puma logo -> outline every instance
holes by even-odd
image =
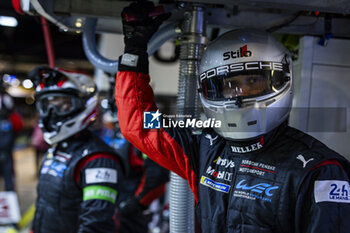
[[[210,146],[214,145],[213,144],[213,141],[217,139],[219,137],[217,136],[213,138],[212,137],[210,134],[206,134],[205,137],[206,138],[210,140]]]
[[[303,155],[300,154],[295,158],[299,160],[303,163],[303,168],[305,168],[307,164],[308,163],[313,160],[314,160],[314,158],[310,158],[310,159],[306,161]]]

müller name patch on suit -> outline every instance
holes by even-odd
[[[262,148],[264,146],[259,142],[255,143],[254,144],[243,147],[231,146],[231,148],[232,152],[237,153],[246,153],[258,150]]]

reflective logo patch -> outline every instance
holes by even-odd
[[[126,53],[124,54],[123,55],[121,60],[121,64],[133,67],[137,67],[137,64],[139,56],[137,55]]]
[[[46,174],[49,170],[49,167],[47,166],[43,166],[40,173],[42,174]]]
[[[67,165],[65,164],[59,163],[55,161],[49,160],[47,162],[46,160],[40,172],[42,174],[48,174],[54,176],[63,177],[64,172],[67,168]]]
[[[123,138],[114,138],[110,140],[109,146],[110,144],[113,148],[118,149],[122,148],[124,145],[128,143],[129,142],[125,139]]]
[[[263,182],[251,185],[246,184],[249,183],[244,179],[242,179],[236,184],[235,189],[233,195],[235,197],[247,199],[257,201],[255,200],[260,200],[264,202],[272,202],[273,198],[278,198],[274,195],[277,193],[275,192],[278,188],[279,190],[279,186],[273,186],[270,184]]]
[[[220,166],[225,166],[225,168],[231,168],[235,167],[235,164],[233,160],[226,159],[222,159],[219,155],[219,157],[213,161],[216,164]]]
[[[12,126],[11,122],[10,122],[6,120],[2,120],[1,122],[0,120],[0,131],[9,132],[11,129],[12,131]]]
[[[117,191],[114,189],[109,187],[93,185],[94,186],[88,186],[84,188],[83,189],[83,201],[98,199],[99,200],[105,200],[115,204],[116,199],[117,195]]]
[[[117,183],[117,173],[116,169],[106,168],[90,168],[85,170],[85,180],[86,184],[99,183]]]
[[[228,193],[230,188],[230,186],[222,183],[216,182],[207,177],[203,176],[202,175],[200,183],[217,191],[224,192],[224,193]]]
[[[207,169],[206,174],[213,176],[214,178],[221,179],[228,181],[231,181],[233,176],[233,173],[232,173],[225,171],[217,171],[213,168],[210,165]]]
[[[350,203],[350,195],[349,197],[350,187],[348,181],[334,180],[317,180],[319,181],[315,181],[314,193],[315,201],[316,203],[321,202],[329,202],[346,203]]]
[[[269,184],[265,183],[260,183],[255,185],[249,186],[246,184],[242,184],[246,181],[245,180],[241,180],[236,186],[236,189],[249,190],[250,190],[253,192],[258,193],[260,194],[264,192],[266,196],[273,196],[272,190],[277,189],[280,187],[278,186],[273,186]]]

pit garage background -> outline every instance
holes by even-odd
[[[259,28],[273,33],[293,54],[294,97],[293,104],[294,108],[289,119],[291,125],[308,133],[320,140],[349,159],[350,124],[348,120],[350,113],[350,1],[340,0],[289,1],[285,0],[248,0],[244,1],[232,0],[223,0],[171,1],[154,1],[156,5],[160,4],[164,6],[164,10],[173,13],[168,23],[178,24],[181,30],[181,23],[189,17],[193,17],[194,6],[202,8],[205,28],[201,33],[210,41],[226,31],[237,28]],[[101,95],[100,104],[101,112],[107,109],[107,96],[111,89],[110,79],[115,76],[115,72],[98,68],[89,57],[83,42],[87,32],[89,20],[95,20],[94,37],[99,55],[111,61],[116,61],[123,51],[124,46],[121,31],[121,11],[131,1],[103,0],[8,0],[0,2],[0,74],[6,85],[9,93],[15,98],[16,108],[24,119],[25,127],[17,139],[15,156],[18,179],[18,193],[22,216],[26,214],[35,198],[36,172],[36,159],[30,144],[30,137],[37,118],[35,107],[34,89],[27,76],[28,71],[38,65],[48,64],[48,49],[43,31],[43,17],[50,32],[56,67],[85,71],[94,76]],[[166,113],[175,111],[179,87],[180,63],[179,40],[177,36],[163,44],[150,59],[151,84],[156,95],[157,102]],[[15,18],[15,23],[11,23],[6,25],[6,17]]]

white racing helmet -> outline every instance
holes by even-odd
[[[289,114],[291,109],[292,99],[292,60],[289,52],[282,44],[269,34],[263,31],[252,29],[239,29],[224,34],[209,44],[201,60],[199,81],[200,85],[200,97],[206,116],[222,122],[221,127],[214,129],[218,134],[225,138],[233,140],[243,140],[257,137],[272,130],[285,121]]]
[[[98,98],[96,86],[92,78],[83,73],[73,72],[55,68],[53,69],[46,67],[39,67],[33,70],[30,75],[36,79],[37,86],[35,95],[37,108],[40,114],[39,126],[41,127],[44,133],[44,138],[47,143],[51,144],[55,144],[83,130],[92,122],[96,119]]]

